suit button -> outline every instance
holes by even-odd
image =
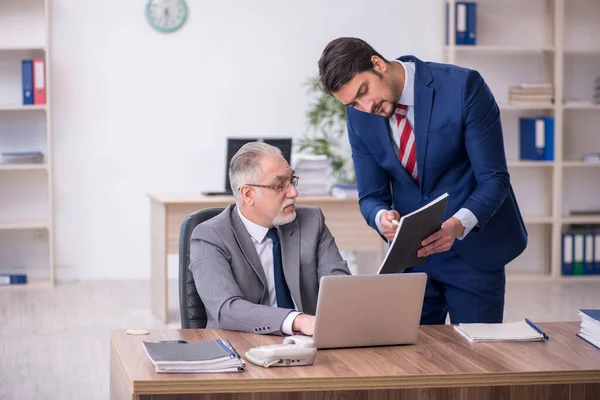
[[[271,329],[271,327],[269,326],[267,326],[267,331],[270,331]]]
[[[429,199],[429,195],[425,194],[424,196],[423,194],[423,199],[426,201],[430,200]]]
[[[258,331],[258,328],[254,328],[254,332],[257,333],[258,333],[259,329]]]

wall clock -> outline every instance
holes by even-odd
[[[146,17],[151,26],[155,29],[161,32],[172,32],[178,30],[186,21],[188,10],[185,0],[148,0],[146,7]]]

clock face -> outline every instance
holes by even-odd
[[[187,18],[187,6],[184,0],[149,0],[146,7],[146,16],[150,24],[159,31],[164,32],[172,32],[180,28]]]

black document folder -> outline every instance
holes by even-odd
[[[417,257],[417,251],[422,247],[421,242],[432,234],[439,230],[441,227],[448,200],[448,193],[445,193],[421,208],[411,213],[401,217],[395,236],[377,274],[383,274],[396,273],[410,267],[425,264],[429,257]]]

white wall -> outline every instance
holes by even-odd
[[[107,0],[102,2],[63,0],[52,0],[51,54],[54,151],[56,252],[57,276],[62,279],[144,278],[149,276],[149,221],[148,192],[194,192],[223,188],[225,145],[226,136],[300,136],[305,132],[306,92],[302,84],[308,76],[317,73],[317,60],[327,42],[339,36],[358,36],[368,41],[386,57],[413,54],[423,59],[440,60],[441,10],[439,1],[384,0],[377,2],[358,0],[249,1],[235,0],[210,1],[188,0],[190,16],[182,30],[168,36],[153,31],[144,19],[144,1]]]

